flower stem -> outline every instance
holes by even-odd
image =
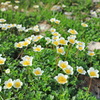
[[[69,50],[71,46],[71,44],[69,44],[68,47],[68,49],[65,55],[65,60],[69,52]]]
[[[91,86],[92,82],[92,78],[90,78],[90,81],[88,91],[89,93]]]

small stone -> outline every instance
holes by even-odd
[[[39,28],[40,28],[40,32],[44,32],[50,29],[51,26],[46,22],[48,21],[44,21],[44,22],[38,24]]]
[[[51,11],[57,11],[61,12],[62,11],[62,7],[59,5],[54,5],[51,9]]]
[[[100,50],[100,42],[95,42],[93,41],[89,43],[87,47],[88,47],[88,50],[93,51],[96,49],[96,50]]]
[[[97,15],[96,11],[91,10],[90,12],[91,16],[92,17],[96,17],[97,19]]]

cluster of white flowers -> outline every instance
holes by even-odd
[[[56,22],[54,23],[59,24],[60,22],[61,21],[55,18],[51,18],[50,21],[51,22]]]
[[[83,51],[85,47],[85,43],[84,42],[76,41],[77,45],[76,48],[81,51],[82,49]]]
[[[19,62],[24,66],[32,66],[32,63],[33,57],[31,57],[27,55],[23,57],[22,56],[22,61]]]
[[[58,63],[58,65],[65,73],[69,75],[73,75],[73,67],[70,66],[67,61],[62,61],[61,59]]]
[[[12,87],[13,85],[13,87],[18,89],[22,87],[21,86],[24,84],[19,80],[21,79],[17,79],[13,81],[12,79],[8,79],[8,80],[4,82],[4,89],[11,89]]]
[[[24,41],[16,42],[15,42],[14,46],[17,48],[21,48],[26,47],[30,44],[32,43],[30,42],[36,42],[43,38],[43,36],[41,35],[35,35],[37,36],[32,35],[29,37],[24,39]]]
[[[0,20],[0,28],[3,30],[5,30],[15,27],[17,28],[19,32],[23,32],[21,31],[26,32],[27,32],[31,30],[35,32],[39,32],[40,30],[38,25],[36,25],[33,27],[31,27],[26,29],[26,27],[22,27],[22,25],[20,24],[10,24],[4,23],[2,22],[6,22],[6,20],[2,18]]]
[[[20,7],[16,5],[13,7],[13,4],[12,6],[11,1],[7,1],[5,2],[1,2],[1,4],[3,7],[2,6],[0,10],[3,12],[9,9],[9,8],[13,8],[12,7],[16,10]],[[17,4],[21,2],[17,0],[15,0],[15,4],[16,2]]]
[[[96,70],[92,67],[90,67],[88,71],[87,69],[88,75],[89,73],[90,78],[99,78],[99,72],[96,68]],[[86,72],[82,66],[78,66],[80,67],[77,66],[77,71],[79,74],[85,75],[86,73]]]

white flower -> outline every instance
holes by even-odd
[[[77,65],[77,72],[79,72],[81,74],[85,75],[86,73],[87,72],[83,69],[84,68],[80,66],[79,68]]]
[[[49,37],[45,37],[46,42],[47,40],[46,44],[48,44],[52,41],[51,40]]]
[[[77,45],[81,46],[85,46],[85,43],[84,42],[76,41]]]
[[[7,10],[6,8],[1,8],[2,13],[3,12]]]
[[[9,8],[13,7],[11,6],[13,5],[8,5]]]
[[[2,18],[1,20],[0,18],[0,22],[6,22],[6,20]]]
[[[15,42],[14,46],[17,48],[22,48],[23,46],[23,42],[18,42],[20,43]]]
[[[77,45],[76,48],[81,51],[84,50],[84,46],[81,46]]]
[[[42,75],[44,71],[40,70],[42,69],[38,67],[39,68],[34,69],[33,72],[36,76],[41,76]]]
[[[62,7],[65,8],[67,6],[63,4],[62,3]]]
[[[51,18],[50,21],[51,22],[55,22],[56,19],[55,18]]]
[[[68,67],[64,68],[63,70],[66,74],[71,75],[73,75],[73,69],[69,64]]]
[[[61,23],[59,22],[61,21],[56,19],[54,22],[57,24]]]
[[[34,5],[33,8],[39,8],[39,5]]]
[[[60,60],[58,63],[58,66],[62,69],[67,68],[68,67],[68,63],[69,62],[65,61]]]
[[[55,28],[51,28],[50,31],[51,32],[55,32],[57,30]]]
[[[95,70],[92,66],[91,69],[90,67],[88,71],[87,71],[90,77],[93,78],[99,78],[99,73],[98,75],[99,71],[97,70]]]
[[[22,28],[22,25],[16,25],[16,28]]]
[[[68,37],[73,38],[74,38],[75,40],[76,36],[77,35],[71,35]]]
[[[31,42],[28,40],[24,41],[23,41],[22,45],[24,46],[28,46]]]
[[[75,30],[71,29],[69,29],[68,32],[75,35],[79,33]]]
[[[56,46],[60,45],[59,44],[59,41],[57,40],[52,40],[52,44]]]
[[[5,72],[5,73],[9,74],[10,73],[10,69],[6,69]]]
[[[3,65],[5,62],[6,60],[7,59],[0,56],[0,65]]]
[[[59,44],[62,45],[67,45],[68,41],[66,40],[62,37],[60,38],[59,39]]]
[[[31,43],[32,37],[27,37],[29,38],[25,38],[25,41],[30,41]]]
[[[34,36],[32,40],[35,42],[36,42],[43,38],[43,36],[41,35],[36,35],[38,36]]]
[[[22,88],[20,87],[24,84],[19,80],[21,79],[18,79],[14,80],[13,88],[14,87],[15,88],[19,88],[17,89]]]
[[[54,79],[56,79],[57,82],[61,84],[64,84],[68,82],[67,78],[68,80],[68,75],[65,75],[61,73],[59,73],[58,76],[55,76]]]
[[[15,3],[20,3],[20,1],[16,0],[15,1]]]
[[[5,86],[4,85],[4,89],[11,89],[13,85],[13,83],[12,79],[8,79],[10,80],[4,82]]]
[[[89,26],[85,23],[81,23],[81,24],[83,27],[87,27]]]
[[[22,61],[19,62],[24,66],[32,66],[32,60],[24,60]]]
[[[59,53],[63,55],[65,54],[64,47],[57,47],[57,53]]]
[[[68,42],[72,43],[70,44],[75,44],[76,42],[75,38],[73,37],[68,37]]]
[[[96,54],[92,51],[88,51],[88,53],[87,54],[91,56],[94,56]]]
[[[58,66],[63,69],[68,67],[68,63],[69,62],[60,60],[58,63]]]
[[[8,4],[12,2],[11,1],[7,1],[4,3]]]
[[[33,49],[35,52],[39,52],[45,48],[40,47],[42,46],[41,45],[37,45],[39,46],[33,47]]]
[[[51,35],[56,36],[60,36],[58,37],[62,36],[57,32],[56,31],[51,33],[53,34]]]
[[[59,36],[52,36],[52,40],[58,40],[59,38]]]
[[[35,32],[39,32],[40,30],[39,31],[39,26],[37,25],[33,27],[33,29]]]
[[[33,59],[32,55],[31,57],[27,55],[26,55],[20,59],[25,60],[27,60],[32,61]]]
[[[18,6],[14,6],[14,9],[18,9],[20,7]]]

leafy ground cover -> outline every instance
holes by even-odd
[[[95,94],[95,92],[91,90],[94,83],[93,80],[96,79],[99,81],[100,67],[100,50],[89,51],[87,46],[91,41],[100,42],[100,21],[99,14],[100,8],[99,10],[100,3],[94,3],[89,0],[73,0],[75,1],[69,0],[41,0],[43,1],[37,0],[23,0],[15,2],[14,0],[11,0],[11,2],[6,2],[8,1],[1,0],[0,9],[0,68],[0,100],[96,100],[100,98],[100,93]],[[81,79],[80,80],[80,76],[84,77],[88,77],[88,81],[87,86],[79,86],[85,81]],[[59,10],[52,11],[51,9],[55,4],[60,6]],[[94,10],[99,9],[96,17],[94,12],[90,13],[91,10],[96,11]],[[65,12],[71,12],[71,15],[66,16]],[[46,29],[47,23],[50,27]],[[40,28],[39,24],[42,24]],[[44,23],[45,27],[42,27]],[[98,84],[97,88],[100,87]],[[100,89],[97,90],[100,91]]]

